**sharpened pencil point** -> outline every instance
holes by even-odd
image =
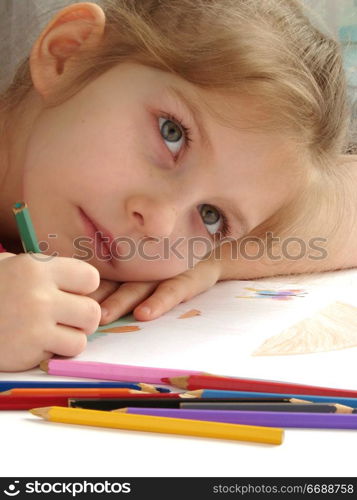
[[[48,372],[48,368],[49,360],[43,360],[40,364],[39,366],[41,370],[46,371],[44,372]]]
[[[149,384],[141,383],[137,384],[141,387],[142,391],[144,391],[150,393],[158,393],[159,391],[153,386]]]
[[[167,383],[176,387],[184,389],[187,389],[188,381],[188,377],[186,376],[183,376],[179,377],[172,377],[174,378],[161,379],[167,381],[166,383]]]
[[[112,412],[123,413],[127,413],[128,407],[124,407],[126,408],[121,408],[113,410],[110,411]]]
[[[203,393],[204,390],[203,389],[199,389],[197,390],[189,391],[184,394],[186,394],[196,397],[201,397]]]
[[[39,407],[41,408],[36,408],[28,410],[34,415],[45,419],[47,418],[50,407]]]
[[[338,404],[335,404],[336,409],[336,413],[341,413],[348,414],[353,413],[353,408],[348,406],[337,403]]]
[[[12,209],[14,214],[18,214],[17,213],[22,211],[23,209],[27,207],[27,204],[24,202],[16,202],[13,206],[13,208]]]
[[[179,393],[179,397],[183,399],[197,399],[198,396],[193,394],[188,393],[190,392],[185,392],[183,393]]]

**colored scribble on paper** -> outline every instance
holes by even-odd
[[[103,337],[109,334],[116,333],[125,333],[140,330],[140,326],[130,324],[136,321],[132,314],[128,315],[123,317],[111,323],[105,325],[99,326],[97,330],[93,334],[88,336],[88,341],[90,342],[98,338]]]
[[[267,356],[282,355],[303,354],[333,351],[357,346],[357,307],[341,302],[336,302],[328,306],[309,317],[286,329],[279,334],[268,338],[253,354],[253,356]]]
[[[135,325],[129,325],[127,326],[124,325],[120,326],[113,326],[107,329],[103,330],[102,331],[102,332],[113,333],[124,333],[136,331],[140,330],[140,327]]]
[[[256,299],[265,299],[269,298],[274,300],[285,301],[291,300],[296,297],[303,297],[307,295],[306,291],[302,289],[281,289],[277,290],[267,289],[259,289],[247,287],[243,289],[248,291],[247,295],[240,296],[236,296],[236,298],[240,298],[249,299],[253,298]]]
[[[179,319],[183,319],[190,318],[196,316],[200,316],[202,312],[196,309],[192,309],[182,314],[177,318]]]

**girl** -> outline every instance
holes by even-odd
[[[133,309],[136,320],[149,320],[214,285],[219,280],[256,278],[271,275],[329,270],[356,266],[357,239],[355,228],[357,175],[356,160],[347,143],[348,112],[340,46],[311,25],[296,0],[113,0],[100,3],[76,3],[58,12],[36,40],[30,55],[19,68],[11,85],[1,97],[0,240],[7,251],[0,255],[0,369],[10,371],[28,369],[54,354],[73,357],[84,349],[88,333]],[[11,207],[15,201],[27,201],[43,254],[23,255]]]

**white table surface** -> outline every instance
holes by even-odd
[[[0,414],[2,434],[1,443],[1,476],[28,476],[141,477],[199,476],[206,477],[290,477],[306,476],[311,477],[356,476],[356,464],[351,458],[357,446],[357,430],[318,430],[286,429],[282,445],[269,445],[170,435],[88,427],[47,422],[25,411],[5,411]],[[36,379],[39,372],[33,371],[30,378]],[[11,378],[21,378],[19,373]],[[352,354],[357,355],[357,348]],[[0,380],[5,378],[1,373]]]

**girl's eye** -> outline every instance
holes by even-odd
[[[160,116],[159,121],[160,132],[168,148],[173,154],[175,156],[179,153],[181,149],[185,144],[186,137],[185,135],[185,131],[181,128],[179,124],[170,119],[161,117]]]
[[[198,208],[204,224],[206,224],[208,232],[213,235],[222,229],[223,216],[217,208],[211,205],[207,204],[201,204]]]

